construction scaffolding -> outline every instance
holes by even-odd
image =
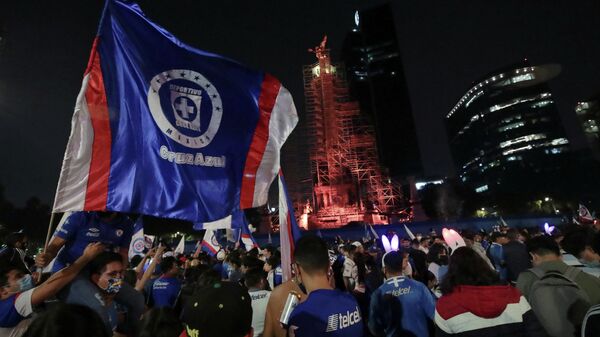
[[[411,216],[404,210],[405,204],[399,185],[383,174],[379,164],[377,146],[373,128],[361,114],[358,102],[351,100],[342,65],[332,64],[325,37],[319,46],[309,50],[316,55],[318,62],[304,67],[304,86],[306,103],[308,139],[313,187],[312,213],[308,217],[308,227],[317,228],[338,227],[352,221],[375,223],[389,223],[390,217],[395,215],[405,218]]]

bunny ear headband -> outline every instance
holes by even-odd
[[[388,253],[392,251],[397,251],[399,247],[399,241],[398,237],[395,233],[392,238],[391,243],[389,240],[386,235],[382,235],[382,238],[381,238],[384,249],[386,253]]]
[[[555,226],[548,225],[547,221],[544,225],[544,229],[547,235],[552,235],[553,230],[554,232]]]
[[[466,246],[464,239],[453,229],[450,229],[444,228],[442,232],[443,237],[447,245],[451,248],[452,252],[457,249],[457,248]]]

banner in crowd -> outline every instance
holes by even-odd
[[[129,249],[129,259],[136,255],[145,255],[145,250],[151,248],[154,240],[154,236],[144,234],[143,217],[139,216],[134,225],[134,233],[132,237]]]
[[[225,218],[235,210],[260,206],[266,204],[269,187],[278,172],[281,146],[299,121],[291,95],[277,79],[261,71],[255,71],[227,58],[199,50],[185,44],[146,17],[137,4],[127,1],[107,0],[73,115],[70,135],[63,162],[52,212],[108,210],[180,219],[198,223],[210,222]]]
[[[202,241],[201,246],[202,251],[203,251],[213,256],[215,256],[221,248],[221,247],[217,238],[216,234],[216,230],[208,229],[206,231]]]
[[[591,222],[593,222],[594,218],[593,216],[588,209],[584,205],[580,204],[579,205],[579,211],[578,209],[579,217],[580,221],[588,223]]]
[[[291,264],[293,261],[293,254],[295,243],[300,237],[301,233],[294,214],[294,209],[289,197],[282,172],[280,171],[278,176],[279,190],[279,213],[280,235],[281,264],[283,271],[283,281],[290,279],[292,274],[291,268]]]

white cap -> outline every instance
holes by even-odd
[[[362,244],[360,242],[356,241],[351,244],[352,245],[358,248],[358,247],[362,247]]]
[[[220,250],[216,255],[217,260],[222,261],[225,259],[226,255],[224,250]]]

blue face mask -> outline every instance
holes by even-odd
[[[29,274],[27,274],[18,281],[19,290],[17,291],[22,292],[24,292],[33,288],[34,288],[34,284],[32,276]]]
[[[110,278],[108,281],[108,285],[106,289],[104,289],[105,292],[112,295],[117,294],[120,290],[122,286],[122,282],[123,283],[121,278]]]

